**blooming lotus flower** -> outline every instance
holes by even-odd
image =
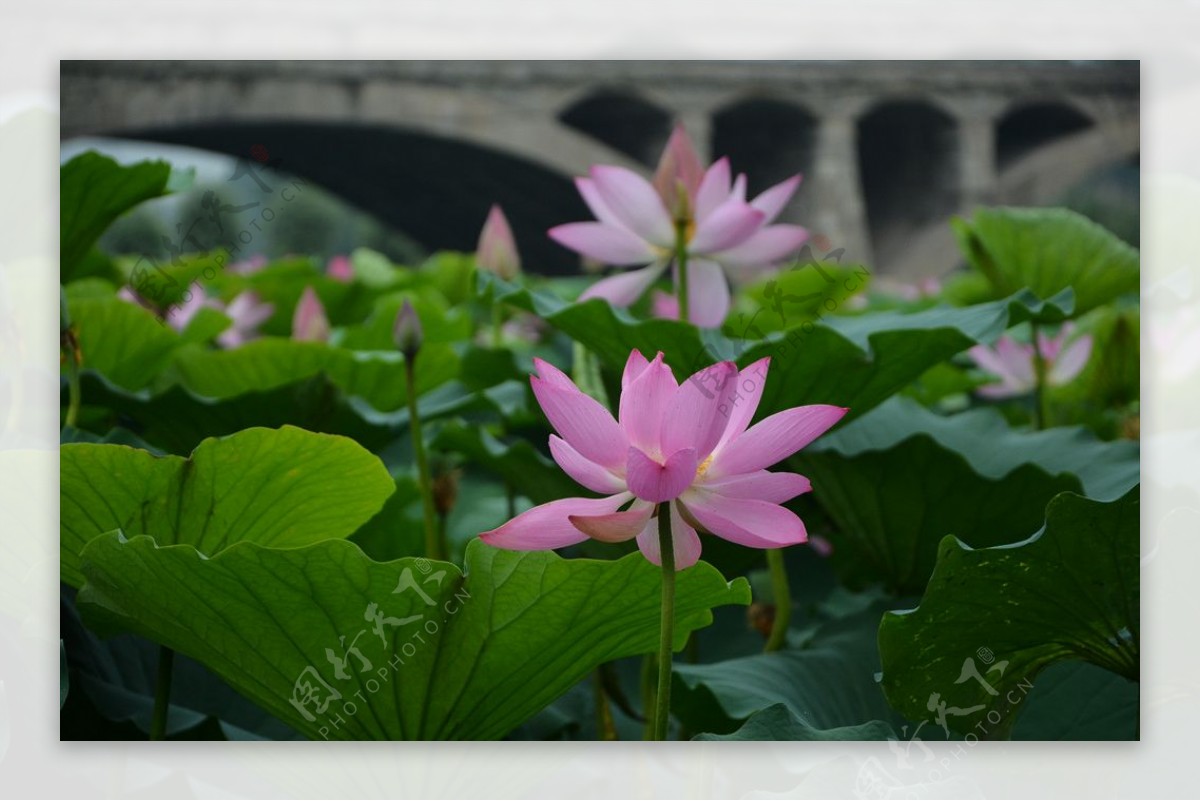
[[[479,268],[510,281],[516,278],[521,272],[521,264],[514,237],[508,222],[499,205],[493,205],[483,226],[477,246],[476,261]]]
[[[217,342],[225,348],[237,347],[258,337],[258,327],[274,314],[274,304],[260,302],[255,292],[247,291],[241,293],[232,300],[223,311],[231,319],[232,325],[218,336]]]
[[[306,287],[294,311],[292,339],[299,341],[327,342],[330,334],[330,325],[323,306],[312,287]]]
[[[799,174],[746,201],[746,176],[733,178],[728,158],[719,159],[696,180],[690,144],[682,145],[685,135],[677,129],[660,168],[659,189],[634,172],[618,166],[594,166],[587,177],[576,179],[578,190],[598,221],[569,223],[552,228],[548,233],[555,241],[588,257],[615,266],[650,265],[602,280],[581,294],[581,301],[600,296],[615,306],[627,306],[637,300],[675,258],[680,238],[687,258],[688,304],[690,322],[707,327],[719,326],[728,312],[731,299],[724,272],[740,275],[754,268],[772,265],[794,252],[809,235],[803,227],[785,224],[771,225],[800,185]]]
[[[979,344],[970,350],[969,354],[979,367],[998,376],[1002,380],[997,384],[992,384],[978,388],[979,395],[991,398],[1003,398],[1019,396],[1033,391],[1036,387],[1035,354],[1033,345],[1019,342],[1008,336],[1001,336],[993,349]],[[1046,365],[1046,383],[1051,386],[1063,385],[1075,378],[1084,368],[1090,356],[1093,343],[1092,335],[1085,335],[1066,345],[1074,327],[1068,323],[1062,327],[1057,336],[1052,338],[1038,332],[1038,349]]]
[[[803,521],[781,504],[812,489],[808,479],[792,472],[770,472],[766,469],[803,448],[840,420],[847,409],[828,405],[803,406],[777,413],[748,428],[766,381],[770,358],[762,359],[739,372],[733,362],[723,362],[702,370],[680,385],[659,353],[652,362],[634,349],[623,373],[618,419],[591,397],[581,392],[566,374],[544,361],[535,359],[538,375],[530,378],[534,394],[557,434],[549,437],[550,452],[559,466],[580,484],[604,497],[560,499],[529,510],[480,537],[490,545],[515,550],[555,549],[592,539],[610,543],[636,539],[643,554],[654,564],[661,564],[656,516],[659,503],[670,502],[671,526],[677,570],[696,564],[702,550],[697,528],[750,548],[777,548],[807,541]]]
[[[326,274],[335,280],[343,282],[349,282],[353,280],[355,275],[353,265],[350,259],[344,255],[338,255],[329,259],[326,266]]]

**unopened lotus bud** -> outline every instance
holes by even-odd
[[[327,342],[330,334],[330,325],[323,306],[319,298],[311,287],[307,287],[298,303],[294,314],[292,338],[298,341]]]
[[[520,259],[513,234],[508,222],[499,205],[493,205],[482,229],[477,248],[476,260],[478,267],[511,282],[521,273]]]
[[[677,220],[690,218],[690,201],[698,190],[704,174],[704,168],[688,135],[682,125],[676,125],[662,154],[653,179],[653,183],[664,203]]]
[[[394,341],[397,348],[405,355],[406,359],[410,361],[415,358],[421,347],[423,340],[423,334],[419,318],[410,301],[406,299],[398,312],[394,328]]]

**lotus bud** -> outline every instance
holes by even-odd
[[[320,342],[327,342],[330,334],[330,325],[323,306],[312,287],[306,287],[296,307],[293,319],[292,339],[299,341]]]
[[[423,334],[419,318],[410,301],[406,299],[398,312],[394,328],[394,341],[397,348],[404,354],[406,359],[411,362],[416,356],[420,349],[423,341]]]
[[[514,280],[521,272],[520,258],[510,226],[499,205],[493,205],[489,213],[480,235],[476,257],[478,267],[509,281]]]

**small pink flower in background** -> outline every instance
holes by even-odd
[[[259,254],[240,261],[229,264],[226,269],[230,272],[242,275],[249,275],[258,272],[267,265],[268,261],[266,256]]]
[[[534,394],[558,435],[550,436],[550,452],[560,467],[581,485],[605,497],[560,499],[531,509],[480,537],[490,545],[513,550],[544,550],[573,545],[590,538],[609,543],[636,539],[641,552],[653,563],[661,564],[655,515],[659,503],[669,502],[677,570],[694,565],[702,550],[697,528],[742,545],[755,548],[775,548],[806,542],[807,532],[801,519],[780,504],[812,489],[808,479],[798,474],[765,470],[809,444],[844,416],[846,408],[824,405],[803,406],[777,413],[749,428],[767,378],[769,357],[739,371],[731,361],[705,368],[680,385],[659,353],[651,362],[635,349],[625,365],[617,420],[597,401],[580,391],[567,375],[541,359],[535,359],[538,375],[530,378]]]
[[[559,243],[588,257],[615,266],[650,265],[601,280],[580,295],[581,301],[600,296],[618,307],[632,305],[675,259],[677,226],[682,226],[687,256],[689,321],[704,327],[720,326],[728,312],[731,300],[725,272],[740,275],[752,268],[770,266],[794,253],[807,238],[807,230],[797,225],[772,224],[801,183],[799,174],[769,189],[747,203],[745,175],[733,179],[728,158],[722,158],[702,173],[690,142],[680,127],[675,131],[665,153],[654,185],[630,170],[615,166],[595,166],[575,183],[597,221],[569,223],[552,228],[548,234]]]
[[[477,248],[476,261],[479,268],[492,273],[505,280],[514,280],[521,272],[521,264],[519,255],[511,228],[499,205],[492,205],[480,235]]]
[[[353,265],[349,257],[344,255],[337,255],[329,259],[326,266],[326,274],[335,280],[343,282],[349,282],[353,280],[355,275]]]
[[[245,291],[236,296],[225,308],[224,313],[230,318],[232,325],[218,336],[217,340],[220,345],[227,348],[237,347],[258,337],[258,327],[274,314],[274,304],[260,302],[255,292]]]
[[[1000,337],[993,349],[979,344],[970,350],[969,354],[979,367],[999,377],[1001,382],[981,387],[977,390],[983,397],[1000,398],[1020,396],[1033,391],[1036,385],[1035,352],[1032,344],[1021,343],[1006,335]],[[1093,343],[1092,335],[1084,335],[1067,344],[1074,327],[1069,323],[1062,326],[1057,336],[1052,338],[1040,332],[1038,338],[1038,350],[1046,364],[1046,381],[1051,387],[1068,383],[1081,372],[1089,360]]]
[[[221,303],[214,299],[208,299],[202,286],[198,283],[194,283],[187,289],[188,299],[167,308],[164,318],[165,322],[176,331],[182,332],[201,309],[207,306],[221,310]],[[144,299],[128,286],[124,286],[117,292],[117,297],[125,301],[140,305],[157,314],[158,310],[149,302]]]
[[[651,297],[651,314],[654,318],[679,320],[679,301],[676,296],[661,290],[653,290]]]
[[[292,339],[299,341],[328,342],[330,333],[330,325],[323,306],[319,298],[311,286],[305,289],[296,307],[293,318],[293,326]]]
[[[906,301],[915,301],[938,296],[942,289],[941,281],[938,277],[929,276],[912,283],[880,279],[875,282],[875,287],[886,294],[892,295]]]

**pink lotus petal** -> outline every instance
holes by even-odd
[[[834,547],[830,541],[819,535],[813,535],[809,536],[808,544],[819,557],[827,558],[833,554]]]
[[[743,242],[761,226],[764,216],[762,212],[750,206],[743,201],[732,198],[716,209],[697,225],[694,233],[688,244],[688,253],[701,255],[723,251]]]
[[[696,451],[690,447],[673,452],[662,465],[635,447],[629,447],[627,457],[626,478],[629,490],[638,498],[653,503],[659,503],[674,499],[690,486],[695,476],[698,463]]]
[[[780,214],[795,193],[801,182],[801,175],[796,175],[764,191],[751,201],[751,205],[765,213],[766,217],[764,223],[770,223]]]
[[[998,374],[1002,376],[1011,376],[1014,382],[1032,388],[1035,380],[1035,371],[1033,361],[1034,351],[1032,345],[1020,343],[1008,336],[1002,336],[996,343],[995,350],[1000,359],[1002,369]]]
[[[670,513],[671,531],[676,571],[682,570],[692,566],[698,561],[701,554],[701,542],[694,528],[682,518],[677,508],[677,503],[672,503]],[[661,566],[661,557],[657,517],[653,517],[647,523],[637,538],[639,548],[645,557],[653,564]]]
[[[614,543],[626,541],[635,537],[643,530],[655,507],[652,503],[635,500],[628,510],[602,515],[572,515],[569,519],[572,525],[592,539],[603,542]]]
[[[681,187],[685,198],[694,197],[704,176],[704,168],[690,138],[681,124],[677,123],[660,158],[653,180],[653,185],[668,208],[673,208],[679,199],[678,195]]]
[[[292,338],[297,341],[327,342],[330,334],[330,325],[321,302],[312,287],[306,287],[296,307],[293,318]]]
[[[693,259],[687,264],[688,274],[689,321],[698,327],[711,328],[720,327],[728,314],[731,300],[729,288],[724,274],[720,266],[714,262],[701,259]]]
[[[480,268],[493,273],[506,280],[514,280],[521,273],[521,264],[519,255],[511,228],[499,205],[492,205],[481,232],[477,247],[476,261]]]
[[[601,222],[577,222],[557,226],[549,230],[548,234],[554,241],[587,257],[613,266],[625,266],[643,264],[654,259],[657,254],[650,244],[631,231]]]
[[[658,194],[650,183],[633,171],[622,167],[598,165],[589,170],[595,187],[608,209],[630,230],[648,242],[661,247],[671,247],[674,242],[674,227],[672,219]]]
[[[703,221],[729,198],[731,187],[731,174],[729,160],[723,157],[708,168],[696,193],[695,206],[693,217],[697,224]]]
[[[759,500],[731,498],[699,490],[691,490],[680,499],[687,513],[709,532],[729,541],[752,548],[777,548],[806,542],[807,534],[804,524],[793,512],[777,504]]]
[[[576,187],[584,201],[598,221],[620,229],[629,230],[612,211],[601,196],[594,183],[590,178],[578,177],[575,181]]]
[[[592,285],[580,295],[579,302],[601,297],[615,307],[627,307],[640,298],[649,286],[655,282],[665,269],[665,263],[658,262],[641,269],[617,274],[601,280]]]
[[[720,406],[726,400],[728,387],[738,372],[733,362],[720,362],[698,372],[682,383],[666,408],[662,424],[661,444],[663,454],[687,448],[694,449],[701,462],[708,457],[724,432],[729,418],[720,413]]]
[[[629,386],[642,372],[650,363],[643,354],[636,349],[631,350],[622,377],[622,392],[624,392]]]
[[[552,364],[538,357],[533,357],[533,361],[535,370],[540,378],[551,384],[571,389],[576,389],[576,386],[571,378],[561,370]]]
[[[810,236],[806,228],[794,225],[780,224],[760,228],[739,244],[716,254],[722,263],[737,267],[751,267],[768,265],[786,258],[795,253]]]
[[[678,298],[673,294],[665,292],[661,290],[653,290],[651,297],[651,316],[660,319],[678,320],[680,316],[680,312]]]
[[[626,492],[609,497],[596,499],[570,498],[553,501],[533,508],[519,515],[496,529],[480,534],[480,538],[489,545],[512,550],[538,550],[559,548],[583,542],[588,537],[570,522],[570,516],[575,515],[591,516],[608,514],[616,511],[633,497]]]
[[[733,198],[743,203],[746,201],[747,183],[747,179],[745,173],[739,173],[733,182],[730,195]]]
[[[663,355],[660,351],[653,360],[623,389],[619,404],[619,422],[631,445],[656,458],[662,454],[660,442],[661,426],[668,403],[675,397],[678,385],[671,370],[663,361]]]
[[[587,459],[563,439],[555,435],[549,435],[549,448],[554,461],[573,479],[582,486],[592,491],[602,494],[611,494],[627,490],[625,482],[611,471]]]
[[[1047,379],[1051,384],[1058,385],[1067,383],[1080,374],[1090,359],[1093,343],[1092,335],[1083,335],[1066,347],[1051,366]]]
[[[619,470],[625,463],[628,444],[626,437],[609,412],[594,399],[580,391],[572,384],[566,386],[555,381],[531,377],[531,383],[536,399],[557,433],[586,459],[610,470]]]
[[[771,472],[763,470],[723,478],[702,484],[704,489],[726,497],[741,499],[753,499],[779,504],[784,503],[800,495],[812,491],[811,483],[807,477],[799,474],[787,472]]]
[[[769,467],[789,457],[810,443],[838,422],[847,412],[848,408],[828,405],[809,405],[786,410],[766,418],[729,442],[714,459],[707,474],[714,480],[720,477],[752,472]]]
[[[758,407],[766,382],[770,364],[770,357],[765,357],[739,371],[734,383],[729,387],[724,400],[718,407],[718,414],[726,416],[728,420],[718,445],[714,448],[714,452],[720,451],[727,443],[741,434],[746,430]]]

